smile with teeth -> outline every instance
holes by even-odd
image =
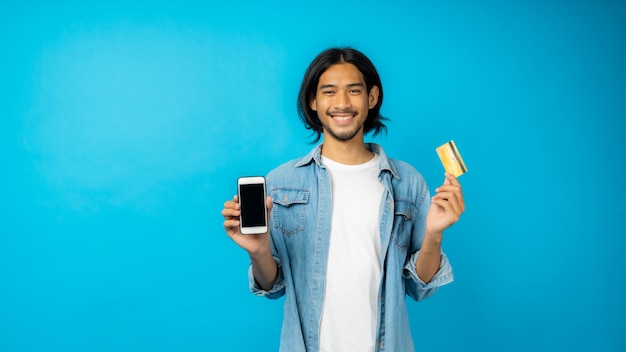
[[[354,118],[357,114],[357,112],[348,110],[344,110],[346,111],[329,111],[328,114],[333,120],[339,123],[346,122]]]
[[[346,115],[339,116],[335,115],[331,115],[332,118],[337,121],[340,122],[346,121],[353,118],[354,116],[355,115],[344,116]]]

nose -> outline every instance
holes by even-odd
[[[336,107],[341,109],[344,108],[351,108],[351,103],[349,93],[344,91],[345,92],[338,92],[336,95],[336,102],[335,100]]]

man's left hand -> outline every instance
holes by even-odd
[[[443,184],[435,190],[436,194],[432,198],[431,205],[428,211],[426,221],[426,236],[442,237],[443,231],[459,220],[465,209],[463,196],[461,186],[456,177],[448,173],[445,173],[445,179]]]

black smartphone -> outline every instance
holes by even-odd
[[[262,234],[268,232],[266,194],[265,179],[261,176],[255,176],[251,177],[242,177],[238,178],[238,195],[240,206],[240,230],[242,234]]]

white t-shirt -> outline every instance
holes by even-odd
[[[325,296],[321,321],[320,342],[320,351],[375,351],[378,295],[382,271],[380,233],[380,203],[385,189],[378,179],[380,158],[377,154],[372,160],[360,165],[344,165],[323,157],[322,161],[329,171],[331,176],[333,204],[332,215],[332,223],[327,271]]]

